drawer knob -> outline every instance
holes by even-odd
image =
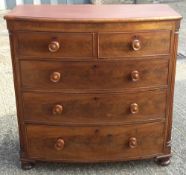
[[[59,50],[60,46],[59,42],[57,41],[51,41],[51,43],[49,43],[48,48],[50,52],[57,52]]]
[[[132,103],[130,106],[130,110],[132,114],[137,114],[139,112],[139,108],[137,103]]]
[[[129,147],[131,148],[135,148],[137,145],[137,139],[135,137],[131,137],[129,140]]]
[[[135,82],[139,80],[140,76],[138,71],[136,70],[134,71],[132,71],[131,76],[132,81]]]
[[[134,39],[132,42],[132,47],[134,51],[137,51],[141,49],[141,43],[139,39]]]
[[[58,115],[62,114],[63,110],[63,106],[58,104],[56,105],[55,105],[53,109],[53,113],[54,115]]]
[[[56,150],[60,151],[61,150],[64,148],[64,140],[61,138],[57,139],[57,140],[54,146]]]
[[[58,72],[53,72],[50,76],[50,80],[55,83],[56,83],[60,80],[61,74]]]

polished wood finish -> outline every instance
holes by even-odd
[[[58,115],[62,114],[63,110],[63,106],[58,104],[54,106],[52,111],[53,115]]]
[[[54,143],[54,148],[59,151],[62,150],[63,150],[65,144],[63,139],[59,138],[59,140],[58,138],[55,144]]]
[[[61,77],[61,73],[59,72],[52,72],[50,76],[51,83],[52,82],[56,83],[59,82]]]
[[[172,156],[161,156],[163,157],[159,156],[161,157],[156,157],[155,160],[156,163],[162,166],[166,166],[170,164],[171,160],[170,162],[170,157]]]
[[[114,57],[112,58],[123,57],[138,57],[142,56],[163,55],[168,55],[170,52],[170,43],[171,31],[161,30],[159,31],[151,31],[127,33],[103,33],[99,34],[99,57],[103,58]]]
[[[154,120],[165,120],[166,98],[167,98],[165,89],[160,91],[155,91],[124,93],[99,93],[87,94],[57,93],[24,93],[23,97],[24,115],[25,121],[38,123],[36,122],[52,124],[63,124],[65,123],[70,124],[75,123],[84,124],[104,124],[102,123],[111,124],[129,123],[138,122],[142,122]]]
[[[57,52],[59,50],[60,46],[59,42],[57,41],[51,41],[48,46],[49,51],[52,52]]]
[[[171,139],[172,115],[178,33],[181,16],[166,5],[105,5],[101,6],[85,5],[52,6],[44,5],[38,6],[26,5],[17,7],[5,17],[9,29],[15,88],[19,128],[21,165],[23,169],[31,169],[36,161],[77,162],[101,162],[130,160],[152,158],[161,165],[169,165],[171,155]]]
[[[135,70],[131,72],[131,78],[133,82],[139,81],[140,77],[139,71],[137,70]]]
[[[157,154],[162,152],[163,137],[164,133],[164,123],[150,123],[148,124],[137,125],[127,126],[105,126],[97,127],[99,126],[91,127],[68,127],[70,126],[62,127],[51,126],[35,125],[27,125],[26,129],[28,145],[28,153],[29,157],[36,159],[56,160],[73,161],[89,162],[102,161],[110,159],[113,160],[117,160],[129,158],[130,159],[133,157],[138,158],[142,156],[151,155]],[[55,144],[59,144],[57,150]]]
[[[52,5],[54,6],[46,5],[39,6],[27,5],[19,6],[13,10],[7,15],[4,17],[8,20],[30,20],[35,21],[33,20],[46,21],[58,21],[75,22],[79,21],[84,22],[82,21],[103,22],[109,22],[120,21],[124,22],[129,21],[153,21],[170,20],[174,20],[178,19],[178,20],[182,17],[167,5],[159,5],[161,4],[153,5],[148,5],[106,5],[102,6],[84,5]]]
[[[82,57],[92,57],[93,55],[93,34],[91,33],[48,33],[33,32],[29,33],[25,32],[20,32],[16,35],[18,35],[19,54],[22,56],[36,56],[44,58],[53,57]]]
[[[131,115],[132,114],[137,114],[139,111],[139,105],[136,103],[132,103],[130,106]]]
[[[132,44],[132,49],[135,51],[137,51],[141,49],[141,41],[138,39],[133,39]]]
[[[137,146],[137,139],[135,137],[131,137],[130,139],[129,137],[129,147],[132,148],[136,148]]]
[[[59,61],[55,62],[45,61],[21,61],[20,63],[22,83],[22,87],[25,89],[29,89],[48,90],[53,89],[57,90],[70,89],[105,89],[128,89],[144,87],[160,87],[158,86],[166,87],[168,82],[167,80],[168,70],[168,59],[157,59],[147,61],[145,60],[134,60],[120,61],[100,62],[96,61],[92,62],[63,62]],[[54,76],[53,74],[59,74],[56,77],[57,80],[51,80],[51,75]]]

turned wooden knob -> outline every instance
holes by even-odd
[[[48,46],[49,51],[52,52],[57,52],[59,50],[60,46],[59,42],[57,41],[51,41]]]
[[[52,111],[53,111],[54,116],[55,115],[59,115],[62,114],[63,110],[63,106],[58,104],[54,106]]]
[[[140,76],[138,71],[136,70],[135,70],[131,72],[131,78],[133,82],[135,82],[139,80]]]
[[[62,75],[58,72],[53,72],[50,76],[50,80],[55,83],[59,81],[61,76]]]
[[[57,140],[54,146],[57,151],[58,149],[58,151],[63,149],[64,147],[64,140],[61,138],[57,139]]]
[[[137,145],[137,139],[135,137],[131,137],[129,140],[129,147],[131,148],[135,148]]]
[[[135,114],[139,112],[139,107],[137,103],[132,103],[130,106],[130,110],[132,114]]]
[[[139,39],[134,39],[132,42],[132,47],[134,51],[137,51],[141,49],[141,43]]]

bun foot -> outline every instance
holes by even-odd
[[[33,168],[35,164],[32,162],[28,162],[22,161],[21,164],[21,168],[24,170],[29,170]]]
[[[168,166],[169,165],[171,161],[170,162],[170,157],[158,157],[160,158],[155,158],[155,162],[159,165],[164,166]]]

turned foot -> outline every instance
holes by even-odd
[[[33,168],[35,164],[32,162],[28,162],[22,161],[21,164],[21,168],[24,170],[29,170]]]
[[[170,163],[170,157],[158,157],[160,158],[155,158],[155,162],[159,165],[164,166],[168,166]]]

